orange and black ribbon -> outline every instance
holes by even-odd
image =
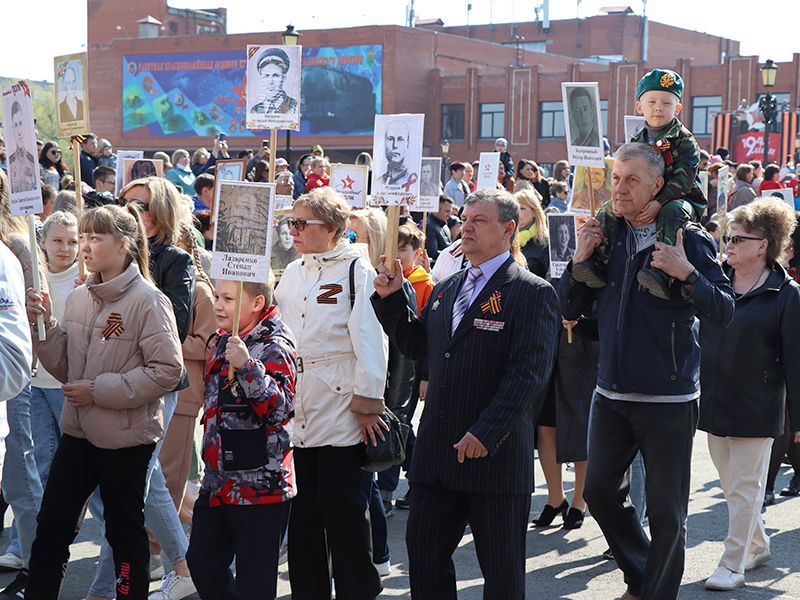
[[[487,301],[481,305],[481,308],[484,313],[489,312],[493,314],[497,314],[501,312],[501,306],[500,302],[501,298],[501,294],[499,291],[495,291]]]
[[[124,331],[122,319],[121,315],[117,313],[111,313],[107,321],[107,326],[103,332],[103,339],[109,339],[113,335],[120,336]]]

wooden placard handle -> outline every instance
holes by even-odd
[[[41,285],[39,267],[39,254],[35,231],[35,223],[33,214],[28,214],[28,222],[30,249],[32,258],[33,280],[35,293],[41,296]],[[45,324],[43,314],[37,314],[38,335],[39,341],[46,341]]]
[[[76,215],[80,232],[80,224],[83,214],[83,200],[81,188],[81,174],[80,155],[81,151],[79,138],[74,135],[71,139],[71,143],[74,161],[74,177],[76,200]],[[79,278],[84,280],[85,272],[85,266],[83,256],[79,248],[78,254]]]
[[[396,275],[395,270],[395,263],[397,256],[398,233],[400,210],[399,205],[389,205],[387,215],[388,219],[386,243],[385,250],[385,265],[389,270],[389,277],[393,279]]]
[[[239,331],[243,285],[243,281],[236,281],[236,294],[234,314],[232,327],[231,336],[238,336]],[[228,378],[229,382],[234,380],[235,375],[233,366],[229,364]]]

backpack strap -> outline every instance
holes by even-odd
[[[349,274],[349,295],[351,310],[354,308],[355,298],[356,298],[355,285],[355,267],[357,259],[355,259],[350,263]]]

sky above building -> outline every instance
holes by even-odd
[[[688,0],[619,2],[614,0],[553,0],[550,4],[550,20],[590,17],[601,13],[600,9],[606,6],[630,5],[636,15],[646,14],[651,20],[740,41],[741,55],[758,55],[761,60],[790,61],[794,52],[800,52],[796,36],[797,24],[800,20],[800,2],[787,2],[767,16],[756,4],[747,8],[711,2]],[[0,57],[0,76],[53,81],[53,56],[86,51],[86,0],[70,0],[61,4],[58,10],[50,10],[35,2],[4,2],[3,22],[17,25],[4,27],[4,47]],[[291,22],[300,33],[305,29],[324,29],[372,25],[405,24],[407,7],[403,0],[384,2],[367,2],[363,0],[339,0],[335,2],[313,3],[272,2],[260,5],[249,0],[221,0],[228,10],[228,34],[264,31],[282,31]],[[541,4],[541,0],[415,0],[414,9],[419,19],[441,18],[447,26],[532,21],[536,19],[534,7]],[[214,7],[214,0],[170,0],[170,7],[198,9]],[[468,1],[473,8],[467,12]],[[128,37],[121,31],[119,37]]]

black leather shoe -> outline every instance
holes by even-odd
[[[572,270],[572,277],[576,280],[585,284],[591,288],[604,288],[607,284],[606,267],[595,252],[588,260],[574,264]]]
[[[800,495],[800,475],[795,475],[792,479],[787,487],[786,487],[780,492],[780,496],[796,496]]]
[[[538,527],[545,527],[551,525],[552,522],[559,513],[562,515],[562,519],[566,519],[566,515],[570,505],[566,499],[557,507],[553,507],[550,505],[546,505],[540,515],[531,522]]]
[[[606,560],[615,560],[615,558],[613,552],[609,547],[604,553],[603,551],[602,557]]]
[[[409,489],[405,496],[396,500],[395,503],[395,508],[403,510],[408,510],[410,507],[410,498],[411,490]]]
[[[772,490],[767,490],[765,493],[763,504],[764,507],[772,505],[775,503],[775,498],[774,491]]]
[[[581,511],[573,507],[569,509],[569,511],[564,519],[563,526],[564,529],[577,529],[581,527],[584,521],[585,515],[585,511]]]
[[[665,273],[659,269],[652,267],[644,268],[637,273],[637,281],[653,295],[659,298],[667,300],[670,298],[670,277]]]

